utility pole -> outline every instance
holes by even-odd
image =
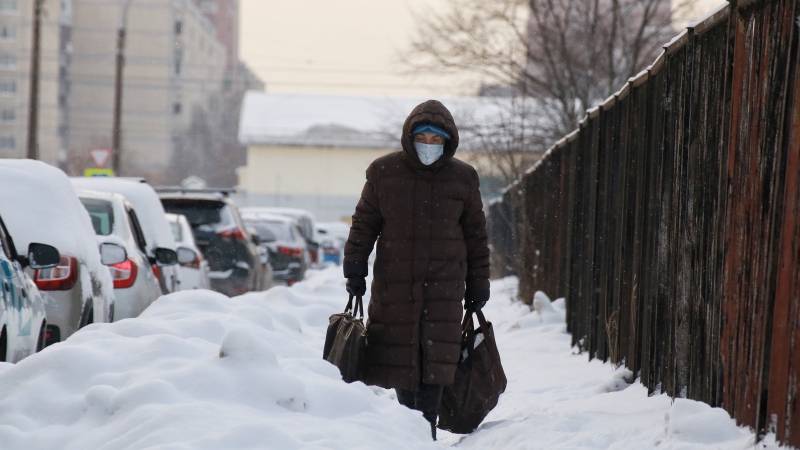
[[[28,129],[27,150],[26,158],[33,159],[39,159],[38,142],[38,124],[39,90],[40,60],[41,19],[44,0],[34,0],[33,11],[33,28],[31,66],[29,81]]]
[[[131,0],[123,0],[123,8],[117,33],[115,81],[112,140],[112,168],[116,176],[121,176],[121,167],[120,167],[122,148],[122,131],[121,126],[123,85],[124,57],[126,34],[127,17]]]

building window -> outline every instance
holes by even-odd
[[[173,114],[176,115],[180,115],[182,111],[182,104],[179,102],[174,102],[173,105]]]
[[[0,149],[15,149],[16,147],[16,141],[14,136],[0,136]]]
[[[183,53],[181,49],[177,48],[174,53],[174,72],[176,76],[180,76],[181,75],[182,67],[182,61]]]
[[[15,95],[16,91],[16,80],[0,80],[0,95],[7,96],[11,96]]]
[[[4,109],[0,111],[0,121],[5,122],[12,122],[16,120],[16,111],[13,109]]]
[[[0,54],[0,69],[15,69],[17,61],[16,59],[16,55],[5,53]]]
[[[16,37],[16,28],[12,25],[4,24],[0,26],[0,40],[14,40]]]
[[[17,12],[17,1],[15,0],[0,0],[0,13]]]
[[[180,35],[182,32],[182,21],[178,20],[176,20],[174,24],[174,31],[175,35]]]

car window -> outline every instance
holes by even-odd
[[[229,228],[237,224],[230,209],[225,203],[214,201],[187,201],[183,200],[173,201],[168,200],[163,202],[166,211],[171,213],[185,216],[192,227],[206,226],[210,226],[216,229]]]
[[[127,212],[129,219],[131,227],[132,232],[138,248],[145,254],[147,254],[147,243],[143,232],[137,216],[133,209],[128,209]]]
[[[6,232],[4,224],[0,223],[0,248],[4,254],[9,260],[13,259],[13,253],[12,248],[13,248],[7,233]]]
[[[88,198],[80,198],[80,200],[89,213],[94,230],[97,235],[106,236],[112,234],[114,222],[113,213],[113,207],[110,201]]]
[[[177,243],[183,242],[183,232],[182,228],[178,222],[170,222],[170,227],[172,231],[173,235]]]
[[[276,240],[285,241],[289,241],[293,240],[290,227],[285,223],[278,221],[258,221],[253,223],[259,235],[268,235],[266,231],[270,232],[275,236]]]

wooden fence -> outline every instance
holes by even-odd
[[[543,159],[487,209],[496,275],[515,273],[520,277],[520,296],[529,300],[536,289],[567,298],[568,328],[575,345],[593,357],[626,365],[652,390],[699,400],[727,409],[739,422],[761,431],[774,431],[780,441],[800,447],[800,152],[800,2],[793,0],[737,1],[675,38],[645,72],[633,79],[598,108],[589,111],[578,129],[548,150]]]

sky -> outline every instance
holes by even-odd
[[[241,56],[266,83],[268,91],[349,94],[424,95],[453,95],[474,93],[477,85],[460,77],[410,73],[403,51],[415,31],[412,12],[424,13],[446,7],[448,0],[241,0]]]

